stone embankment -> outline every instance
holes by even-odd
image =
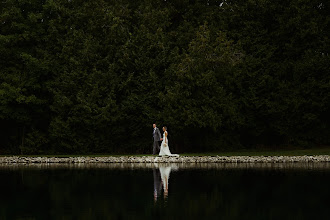
[[[0,157],[0,164],[21,164],[42,163],[46,164],[53,163],[78,163],[76,164],[85,163],[284,163],[307,162],[330,162],[330,155],[320,155],[316,156],[191,156],[169,157],[140,156],[138,157],[133,156],[109,157],[42,157],[24,157],[16,156],[4,157]]]

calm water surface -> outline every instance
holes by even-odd
[[[170,164],[166,165],[146,164],[106,164],[84,165],[0,165],[0,184],[1,188],[0,207],[0,219],[168,219],[329,219],[330,188],[330,163],[325,163],[308,164]]]

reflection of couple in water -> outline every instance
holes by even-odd
[[[165,200],[168,196],[168,189],[170,173],[172,168],[176,169],[177,168],[169,165],[161,164],[155,164],[155,167],[153,168],[154,186],[154,200],[157,201],[157,199],[161,194],[162,188],[164,191],[164,195],[163,193]]]

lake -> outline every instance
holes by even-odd
[[[149,219],[328,219],[330,199],[329,185],[330,181],[330,163],[289,163],[287,164],[57,164],[43,165],[39,164],[23,165],[8,165],[0,164],[1,193],[0,202],[0,219]]]

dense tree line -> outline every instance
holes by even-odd
[[[329,111],[330,95],[330,2],[315,0],[154,0],[33,0],[7,0],[0,3],[0,153],[30,154],[35,153],[150,153],[152,145],[152,123],[168,126],[171,146],[174,152],[206,151],[244,148],[252,148],[258,146],[309,146],[326,145],[330,143]]]

